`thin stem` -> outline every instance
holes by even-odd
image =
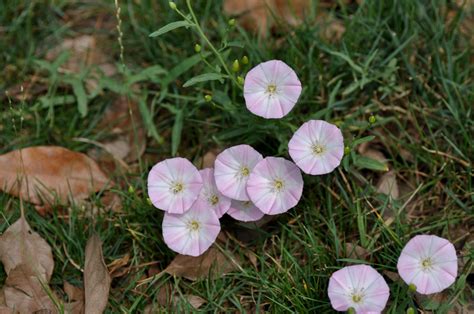
[[[204,33],[199,23],[193,10],[191,5],[190,0],[186,0],[186,1],[188,8],[196,26],[197,30],[201,36],[205,41],[216,56],[219,61],[224,69],[225,71],[233,81],[240,89],[242,87],[241,86],[236,79],[230,70],[220,54],[207,37]]]

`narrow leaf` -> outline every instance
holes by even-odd
[[[352,147],[353,145],[354,147],[358,145],[363,143],[373,141],[371,140],[375,139],[375,136],[370,135],[372,136],[368,136],[361,138],[357,139],[352,143]]]
[[[181,108],[176,114],[175,120],[172,131],[171,145],[172,147],[172,155],[175,156],[178,150],[181,139],[183,124],[183,111]]]
[[[164,26],[158,30],[150,34],[149,37],[157,37],[162,35],[168,32],[178,28],[185,27],[190,27],[195,25],[187,21],[175,21],[177,22],[172,22]]]
[[[78,106],[78,110],[81,115],[81,117],[85,117],[87,115],[88,109],[87,96],[82,82],[78,79],[73,79],[75,80],[71,80],[71,83],[75,97],[76,97]]]
[[[362,169],[368,169],[378,171],[388,171],[388,169],[387,165],[381,162],[371,158],[363,156],[357,155],[356,156],[354,163],[357,168]]]
[[[206,73],[194,77],[189,80],[183,84],[183,87],[188,87],[194,85],[198,83],[214,80],[219,80],[222,84],[224,76],[220,74],[214,73]]]

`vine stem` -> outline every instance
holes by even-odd
[[[200,35],[204,40],[216,56],[219,61],[227,74],[232,80],[239,88],[242,88],[240,84],[238,82],[235,77],[229,69],[227,65],[223,59],[221,55],[207,37],[204,33],[198,21],[194,12],[191,4],[191,0],[186,0],[187,5],[197,30]]]

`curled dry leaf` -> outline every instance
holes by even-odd
[[[27,268],[29,272],[35,275],[43,281],[47,283],[50,279],[53,272],[54,262],[51,248],[47,242],[31,229],[24,217],[22,217],[8,228],[0,238],[0,260],[3,264],[8,277],[11,271],[21,265],[23,265],[22,269]]]
[[[167,282],[160,287],[156,296],[155,304],[148,305],[145,309],[145,313],[161,313],[165,309],[169,312],[173,312],[177,313],[184,312],[188,308],[188,304],[194,309],[199,309],[202,305],[206,303],[206,300],[198,296],[189,294],[182,295],[177,291],[174,290],[171,284]]]
[[[345,243],[345,254],[346,258],[355,259],[366,260],[370,254],[369,253],[366,249],[360,246],[353,243]]]
[[[68,297],[68,298],[70,302],[66,304],[65,305],[65,309],[66,313],[71,314],[83,314],[84,312],[84,292],[81,288],[74,286],[67,282],[64,282],[64,291]]]
[[[130,267],[126,267],[129,263],[130,259],[130,255],[128,253],[126,254],[120,258],[113,261],[108,265],[107,264],[109,271],[111,278],[113,278],[120,277],[126,274],[130,271]]]
[[[398,199],[400,194],[398,185],[396,175],[394,171],[390,171],[388,172],[383,174],[380,178],[377,184],[377,191],[380,193],[386,194],[387,195],[394,199]]]
[[[49,289],[48,284],[44,279],[31,270],[29,265],[20,264],[10,271],[5,284],[4,292],[6,304],[8,307],[20,313],[35,313],[39,311],[47,311],[47,313],[59,313],[52,298],[57,299],[52,291]]]
[[[111,281],[111,279],[103,258],[102,245],[100,238],[97,234],[93,234],[89,239],[86,246],[85,255],[84,281],[85,299],[85,313],[96,314],[103,313],[107,305]]]
[[[197,257],[182,255],[177,255],[164,271],[170,275],[182,277],[194,281],[202,278],[206,278],[210,275],[213,277],[222,276],[241,267],[237,257],[230,252],[226,252],[229,257],[219,251],[215,246],[211,246],[205,253]]]
[[[90,193],[96,192],[105,188],[110,181],[94,161],[82,153],[74,152],[58,146],[37,146],[14,151],[0,156],[0,189],[35,204],[52,204],[57,198],[62,204],[66,204],[71,200],[78,202],[88,197]]]

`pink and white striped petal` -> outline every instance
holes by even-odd
[[[246,186],[249,175],[256,164],[263,159],[262,155],[256,151],[253,147],[244,144],[231,147],[222,152],[216,157],[214,173],[217,188],[223,195],[236,200],[246,201],[249,200],[246,190]]]
[[[231,208],[228,210],[227,214],[233,218],[240,221],[247,222],[251,222],[260,220],[265,214],[259,210],[251,201],[242,201],[232,200],[231,204]]]
[[[181,214],[189,210],[198,197],[200,191],[203,185],[201,176],[196,168],[191,162],[184,158],[177,157],[175,158],[167,159],[156,164],[150,171],[148,177],[148,194],[153,205],[158,208],[167,212],[175,214]]]
[[[200,192],[198,198],[193,206],[195,206],[201,209],[213,210],[219,218],[223,216],[229,209],[231,204],[231,199],[223,195],[218,190],[215,182],[214,171],[212,168],[207,168],[199,171],[203,180],[203,187]]]

